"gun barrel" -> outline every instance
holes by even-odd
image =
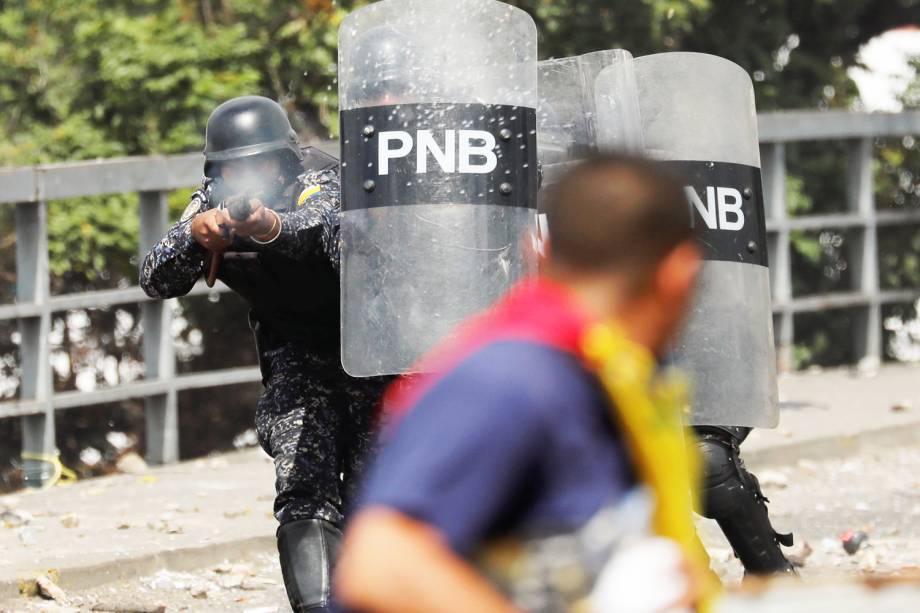
[[[243,196],[243,197],[234,198],[228,205],[228,209],[231,216],[238,221],[242,221],[248,218],[252,212],[252,208],[250,205],[248,197]]]

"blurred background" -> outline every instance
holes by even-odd
[[[206,119],[216,104],[240,94],[261,94],[282,102],[305,143],[338,138],[336,46],[338,23],[361,2],[322,0],[0,0],[0,168],[115,157],[200,152]],[[753,78],[759,112],[804,109],[902,113],[920,108],[920,0],[531,0],[511,2],[530,13],[538,24],[541,60],[620,46],[637,55],[679,50],[719,54],[743,66]],[[137,285],[139,206],[138,193],[46,201],[51,296]],[[140,305],[97,307],[51,312],[49,337],[54,392],[94,391],[144,379]],[[242,302],[229,293],[212,292],[169,303],[177,374],[254,365],[255,355]],[[64,464],[83,477],[115,471],[115,461],[132,451],[145,454],[144,400],[128,400],[53,412],[54,438]],[[920,224],[901,223],[878,228],[877,257],[879,290],[905,290],[903,301],[887,302],[881,306],[882,360],[920,361],[920,325],[911,291],[920,287]],[[260,385],[253,382],[178,392],[179,456],[183,459],[256,443],[251,420]],[[850,141],[831,139],[785,143],[785,204],[789,218],[847,212]],[[788,231],[792,298],[846,291],[858,286],[852,248],[861,238],[860,228],[831,226]],[[786,368],[801,369],[856,365],[862,355],[850,331],[861,317],[845,300],[830,308],[794,313],[794,333]],[[920,133],[871,139],[871,170],[877,211],[920,211]],[[17,319],[0,319],[0,402],[18,400],[21,390],[21,333]],[[22,485],[23,419],[0,418],[0,492]],[[0,306],[16,299],[16,206],[0,204]],[[169,221],[179,218],[194,185],[168,194]]]

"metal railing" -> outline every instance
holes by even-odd
[[[128,158],[0,170],[0,204],[16,205],[16,303],[0,306],[0,320],[16,320],[20,331],[21,373],[20,400],[0,402],[0,418],[19,417],[23,420],[23,457],[53,456],[55,452],[54,411],[142,397],[145,402],[147,459],[156,464],[178,460],[178,391],[259,381],[257,366],[176,375],[176,356],[170,330],[171,302],[150,300],[138,287],[50,296],[46,201],[116,193],[140,192],[140,257],[166,232],[168,192],[198,184],[203,158],[199,154],[162,157]],[[776,334],[781,368],[791,368],[795,314],[841,308],[857,308],[860,315],[853,332],[859,358],[881,356],[881,305],[920,298],[920,288],[884,292],[879,289],[877,231],[880,226],[920,222],[920,210],[881,212],[875,210],[871,164],[874,138],[920,134],[920,112],[884,115],[835,112],[788,112],[763,114],[759,117]],[[105,307],[120,304],[141,304],[146,379],[94,391],[53,393],[49,338],[52,313],[72,309]],[[806,140],[845,140],[849,142],[848,212],[839,214],[792,217],[787,216],[785,143]],[[860,235],[850,255],[855,265],[853,290],[802,297],[792,297],[790,232],[829,227],[854,228]],[[199,282],[190,295],[212,292]],[[322,148],[335,153],[336,143],[323,143]],[[40,462],[32,465],[33,472],[45,465]]]
[[[794,317],[798,313],[847,308],[854,309],[856,314],[852,340],[856,359],[882,359],[882,305],[907,302],[920,297],[920,288],[881,290],[879,280],[878,231],[880,227],[920,223],[920,210],[878,211],[875,205],[875,190],[872,166],[875,139],[920,134],[920,111],[891,114],[867,114],[838,111],[821,112],[799,111],[760,114],[759,119],[763,180],[765,195],[775,332],[780,370],[789,370],[793,367]],[[847,212],[789,217],[786,203],[786,143],[823,140],[846,141],[848,145],[846,200]],[[793,297],[790,239],[791,232],[844,227],[856,233],[849,250],[853,286],[846,291],[819,294],[802,297]]]
[[[146,449],[148,461],[157,465],[178,460],[178,391],[260,381],[258,367],[233,368],[176,375],[176,352],[170,330],[172,301],[150,300],[139,287],[50,296],[47,202],[52,200],[132,192],[139,193],[140,238],[139,253],[141,259],[167,230],[167,193],[199,184],[203,159],[200,154],[155,156],[45,165],[19,169],[0,169],[0,205],[15,205],[16,257],[16,303],[0,305],[0,321],[17,320],[20,336],[20,400],[0,402],[0,419],[19,416],[22,420],[22,449],[27,480],[40,483],[49,478],[54,466],[48,461],[56,456],[54,411],[143,397],[145,406]],[[120,304],[140,304],[145,379],[92,391],[53,392],[50,352],[51,313],[76,309],[105,307]],[[193,296],[230,290],[221,283],[210,289],[202,281],[188,294]],[[337,155],[337,143],[321,143],[319,148]]]

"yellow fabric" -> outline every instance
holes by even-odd
[[[305,188],[298,197],[297,204],[298,207],[303,205],[308,199],[317,194],[321,191],[321,187],[318,185],[314,185]]]
[[[653,493],[655,500],[653,527],[657,534],[673,539],[682,547],[696,574],[703,582],[703,597],[698,611],[709,611],[719,590],[719,582],[709,569],[709,560],[696,531],[692,516],[692,497],[699,492],[699,462],[696,445],[684,439],[691,436],[684,427],[682,415],[687,403],[687,385],[685,379],[676,375],[656,377],[656,362],[648,350],[625,337],[616,324],[594,324],[588,328],[582,340],[582,350],[611,398],[614,417],[622,432],[641,480]]]
[[[41,454],[29,452],[22,452],[21,456],[22,460],[44,462],[52,465],[52,476],[42,485],[42,489],[50,488],[57,484],[69,484],[77,481],[78,477],[74,471],[62,464],[58,452],[51,454]]]

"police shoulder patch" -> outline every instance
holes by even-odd
[[[297,200],[297,207],[301,206],[309,199],[321,192],[321,186],[317,185],[307,185],[304,189],[299,196]]]
[[[193,217],[199,212],[201,205],[201,201],[198,197],[194,197],[190,203],[184,211],[180,219],[181,223],[187,221]]]

